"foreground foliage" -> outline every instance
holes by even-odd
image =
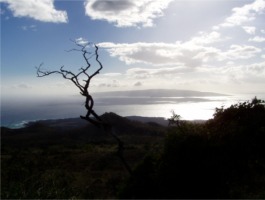
[[[264,102],[260,101],[255,98],[250,102],[240,103],[232,106],[226,109],[223,108],[217,109],[213,119],[208,121],[204,124],[194,124],[186,122],[178,122],[176,126],[169,129],[165,142],[164,148],[160,155],[155,155],[147,157],[144,161],[135,171],[135,175],[128,180],[128,183],[121,194],[121,198],[227,198],[265,198],[265,111]]]

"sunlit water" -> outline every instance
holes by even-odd
[[[206,120],[212,118],[216,108],[220,108],[222,106],[227,107],[233,104],[249,100],[249,101],[256,95],[250,94],[248,95],[240,95],[211,97],[189,98],[172,98],[172,102],[169,97],[162,101],[157,101],[154,99],[150,99],[150,103],[141,103],[140,98],[132,104],[127,104],[119,99],[117,101],[108,103],[108,99],[99,99],[96,101],[95,110],[100,115],[106,112],[113,112],[123,116],[133,116],[156,117],[170,118],[172,111],[181,116],[181,119],[188,120]],[[33,104],[25,106],[25,105],[10,106],[1,105],[1,126],[4,126],[12,128],[18,128],[23,126],[26,122],[45,119],[58,119],[79,117],[81,115],[85,115],[85,110],[82,101],[76,101],[72,102],[67,102],[62,104],[57,102],[57,103],[38,105]],[[260,99],[265,99],[265,94],[257,96]]]
[[[212,97],[213,101],[203,102],[192,102],[176,103],[166,103],[146,105],[131,105],[115,106],[117,105],[111,106],[98,106],[98,110],[102,112],[105,110],[107,112],[114,112],[123,116],[130,116],[134,115],[136,116],[157,117],[161,117],[168,118],[172,115],[172,111],[181,116],[181,119],[190,120],[198,120],[196,119],[206,120],[212,118],[215,110],[215,108],[223,106],[226,107],[234,103],[236,103],[239,101],[233,100],[230,96],[230,98],[225,97],[221,98]]]

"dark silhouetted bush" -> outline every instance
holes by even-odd
[[[121,194],[121,198],[224,198],[264,198],[265,184],[265,131],[265,111],[264,102],[255,98],[250,102],[246,102],[233,105],[225,109],[223,108],[217,109],[213,119],[209,120],[204,124],[197,124],[185,122],[181,122],[175,127],[170,127],[164,144],[164,148],[160,156],[153,156],[153,158],[146,159],[135,171],[134,176],[129,180],[127,185]]]

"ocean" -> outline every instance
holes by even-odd
[[[135,97],[130,96],[102,97],[98,97],[94,98],[95,102],[94,110],[100,115],[106,112],[113,112],[121,116],[163,117],[164,118],[170,118],[172,111],[181,116],[181,119],[186,120],[206,120],[212,118],[216,108],[220,108],[221,106],[228,107],[233,104],[253,99],[256,94],[245,94],[245,95],[195,96],[182,96],[150,97],[137,96]],[[58,99],[54,100],[37,102],[32,101],[29,103],[19,103],[7,101],[2,101],[1,106],[1,126],[12,128],[18,128],[23,127],[25,123],[32,121],[51,119],[61,119],[78,117],[86,113],[82,97],[76,97],[65,100]],[[259,94],[257,98],[265,100],[265,94]]]

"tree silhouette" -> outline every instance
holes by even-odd
[[[80,118],[86,120],[94,125],[98,127],[103,127],[105,131],[114,137],[118,144],[118,148],[117,153],[119,158],[120,158],[128,172],[131,174],[132,170],[124,158],[123,155],[124,148],[123,143],[120,139],[114,132],[112,128],[111,124],[104,122],[102,118],[93,110],[94,105],[94,101],[92,97],[89,92],[89,88],[91,80],[103,69],[103,65],[99,60],[99,56],[98,52],[99,48],[96,44],[92,43],[82,43],[77,41],[73,41],[77,47],[68,51],[68,52],[73,51],[81,52],[86,64],[86,67],[81,67],[78,73],[74,73],[68,70],[65,70],[63,65],[59,70],[51,71],[46,71],[41,69],[43,64],[43,63],[36,67],[37,71],[37,77],[43,77],[48,76],[54,74],[59,74],[65,79],[69,80],[80,90],[80,94],[85,97],[85,107],[87,111],[86,116],[80,116]],[[92,67],[90,60],[94,57],[98,67],[93,73],[89,74],[88,70]]]
[[[74,84],[80,91],[81,95],[82,95],[86,98],[85,103],[85,107],[88,113],[84,116],[80,116],[81,118],[86,120],[90,122],[98,127],[102,124],[102,120],[93,109],[94,103],[94,101],[88,90],[91,82],[92,78],[99,74],[103,67],[101,62],[99,61],[98,46],[95,44],[90,43],[82,44],[81,44],[76,41],[74,41],[77,46],[80,49],[73,49],[69,51],[80,51],[82,54],[87,66],[86,67],[82,67],[80,68],[78,73],[74,73],[71,71],[65,70],[63,65],[60,69],[61,70],[49,71],[43,71],[41,68],[43,64],[40,64],[37,68],[37,77],[42,77],[47,76],[53,74],[60,74],[65,79],[67,79],[74,83]],[[91,65],[92,64],[88,61],[93,57],[95,57],[95,59],[99,66],[99,68],[90,75],[89,76],[88,70],[90,69]],[[94,53],[92,53],[92,52],[88,50],[92,48],[94,48]],[[82,84],[80,79],[82,78],[86,78],[81,81],[85,82]]]

